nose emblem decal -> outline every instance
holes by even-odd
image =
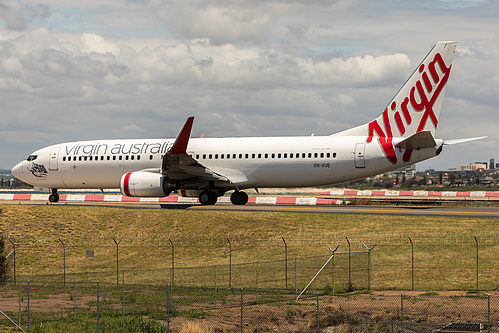
[[[35,163],[33,161],[31,168],[27,167],[28,171],[30,171],[33,175],[34,176],[38,178],[46,178],[48,172],[47,171],[44,165]]]

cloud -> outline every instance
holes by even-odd
[[[27,6],[17,0],[2,0],[0,3],[0,21],[3,21],[6,27],[13,30],[24,30],[30,22],[38,20],[44,21],[43,20],[51,16],[51,11],[48,6],[41,4],[31,6]]]
[[[197,116],[192,135],[223,136],[308,135],[313,132],[326,135],[369,121],[379,114],[433,44],[440,39],[458,39],[458,47],[439,126],[439,135],[446,138],[486,135],[499,139],[492,125],[483,130],[466,124],[495,124],[498,120],[495,97],[499,94],[499,70],[496,65],[499,49],[499,37],[491,27],[495,25],[498,2],[479,3],[467,9],[423,6],[418,3],[385,0],[374,3],[350,1],[228,1],[214,0],[179,1],[137,0],[119,3],[106,0],[71,3],[60,0],[46,0],[43,5],[30,5],[12,0],[0,0],[0,106],[3,118],[0,124],[1,156],[12,165],[31,151],[48,144],[73,140],[137,137],[168,137],[176,135],[188,115]],[[499,153],[491,143],[487,150],[473,151],[474,155]],[[441,163],[451,163],[461,157],[451,151]]]

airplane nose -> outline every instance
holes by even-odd
[[[19,163],[15,166],[12,168],[11,172],[14,177],[18,179],[22,180],[23,170],[24,166],[23,165],[24,163],[22,162],[20,163]]]

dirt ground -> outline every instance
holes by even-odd
[[[368,294],[354,294],[335,296],[323,295],[319,297],[319,316],[317,312],[317,298],[313,296],[297,301],[292,300],[283,302],[263,304],[244,305],[242,311],[235,297],[233,306],[214,309],[208,309],[200,304],[177,306],[176,310],[185,314],[171,318],[169,325],[172,332],[241,332],[241,319],[244,332],[317,332],[317,323],[321,332],[401,332],[401,316],[403,312],[404,331],[434,332],[452,322],[471,323],[482,323],[486,332],[489,315],[487,294],[461,291],[439,291],[435,292],[421,291],[376,291]],[[65,293],[30,300],[30,312],[54,312],[73,308],[75,302]],[[19,307],[18,293],[12,289],[0,294],[0,310],[17,314]],[[499,332],[499,292],[490,292],[490,332]],[[94,301],[94,296],[87,299],[78,299],[79,305]],[[8,328],[9,324],[1,315],[0,326]],[[26,311],[27,299],[22,298],[22,310]],[[89,310],[96,311],[92,307],[85,306]],[[164,324],[168,325],[167,321],[162,320]]]

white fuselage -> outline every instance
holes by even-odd
[[[395,165],[387,159],[379,145],[375,142],[366,143],[367,137],[345,136],[336,136],[236,138],[191,138],[186,152],[201,164],[234,180],[231,184],[224,182],[214,182],[214,186],[228,190],[236,188],[289,187],[319,186],[345,182],[397,169],[435,156],[438,147],[442,145],[442,140],[437,140],[437,146],[413,151],[410,161],[402,162],[403,151],[396,151],[399,160]],[[145,170],[152,172],[161,172],[162,158],[174,143],[175,139],[109,140],[73,142],[50,146],[39,150],[13,168],[12,173],[18,178],[35,186],[60,189],[114,189],[120,187],[120,180],[123,175],[130,172]],[[403,140],[394,138],[394,143]]]

